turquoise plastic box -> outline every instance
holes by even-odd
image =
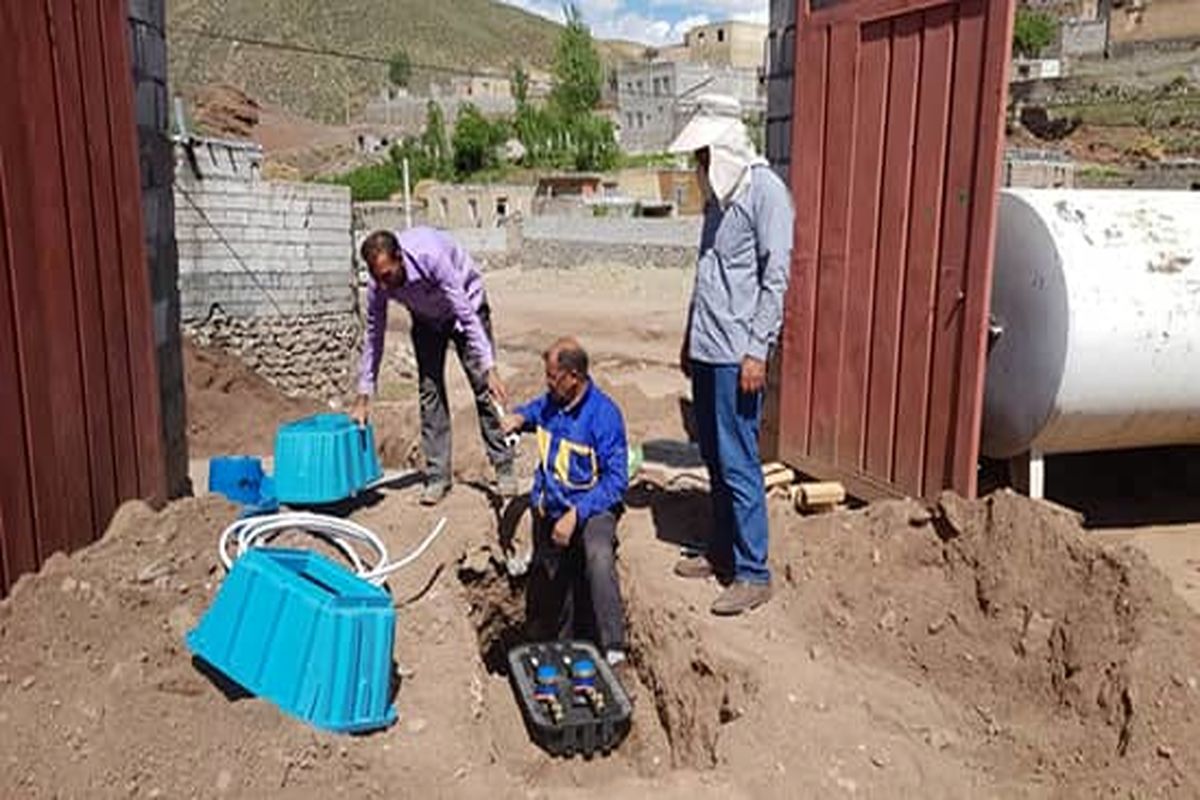
[[[385,728],[396,720],[391,691],[395,613],[390,595],[315,552],[278,548],[256,548],[238,558],[207,612],[185,640],[192,653],[251,693],[269,700],[286,712],[321,729],[349,734]]]
[[[280,503],[298,505],[317,505],[337,502],[351,497],[381,477],[382,473],[376,452],[373,430],[370,425],[360,426],[345,414],[319,414],[281,426],[276,433],[274,470],[275,497]]]

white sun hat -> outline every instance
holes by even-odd
[[[717,94],[705,94],[697,97],[695,111],[692,117],[669,147],[670,153],[690,153],[702,148],[709,147],[725,139],[739,127],[743,127],[741,103],[732,96]]]

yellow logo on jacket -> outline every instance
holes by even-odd
[[[559,437],[557,451],[552,453],[554,439],[551,432],[539,426],[536,433],[539,456],[542,468],[546,473],[550,472],[552,461],[554,475],[560,485],[571,490],[589,490],[595,486],[599,478],[598,458],[592,447]]]

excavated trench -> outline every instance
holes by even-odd
[[[759,690],[756,682],[744,667],[714,654],[701,640],[697,632],[673,611],[655,606],[651,598],[627,581],[625,602],[631,662],[635,668],[637,686],[625,686],[635,698],[635,705],[649,704],[654,715],[635,713],[635,726],[653,721],[661,730],[669,746],[672,767],[708,769],[718,765],[718,744],[722,727],[740,717]],[[469,619],[476,632],[480,659],[491,675],[507,674],[507,653],[512,647],[530,640],[526,624],[526,599],[527,575],[511,576],[512,564],[522,562],[522,541],[519,532],[515,537],[502,535],[500,547],[485,545],[463,556],[458,566],[458,579],[467,604]]]

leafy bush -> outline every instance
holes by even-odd
[[[387,200],[402,189],[402,177],[393,162],[363,166],[328,180],[334,184],[348,186],[351,191],[352,200],[356,202],[365,201],[383,201]]]
[[[1019,55],[1029,58],[1038,58],[1044,49],[1054,43],[1058,35],[1059,22],[1055,16],[1046,12],[1021,8],[1017,10],[1013,36],[1013,49]]]

